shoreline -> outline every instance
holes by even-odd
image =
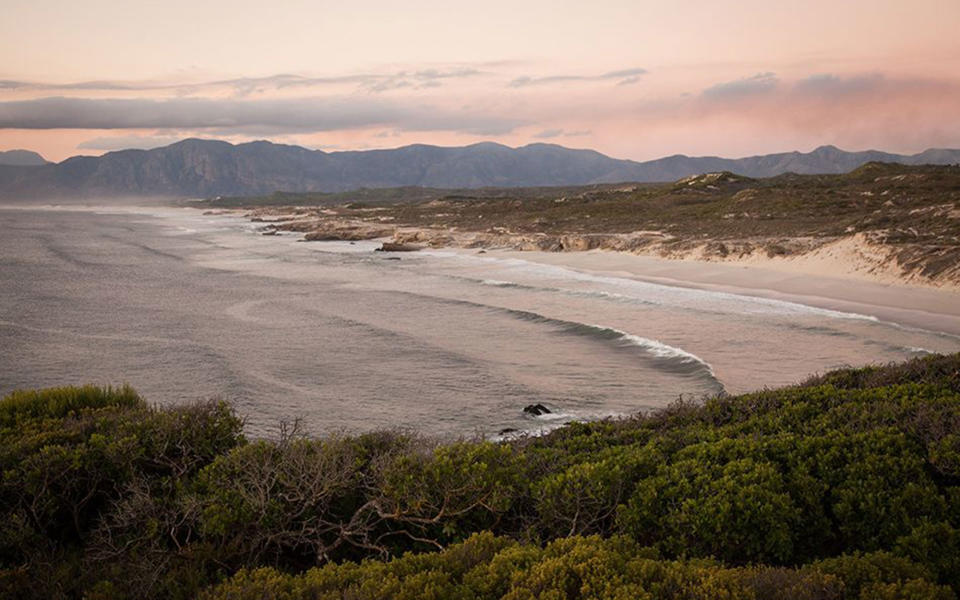
[[[745,255],[721,258],[703,253],[703,245],[685,252],[663,254],[657,242],[630,251],[605,248],[570,249],[559,251],[539,249],[508,233],[491,236],[482,232],[447,231],[425,228],[394,226],[390,231],[364,221],[324,219],[318,233],[316,220],[301,220],[284,211],[229,211],[274,229],[300,233],[303,240],[320,242],[331,239],[362,239],[422,245],[423,249],[475,255],[482,250],[488,258],[516,259],[608,276],[625,278],[665,285],[698,289],[791,302],[819,308],[870,316],[884,322],[960,337],[960,285],[950,280],[933,280],[904,274],[884,247],[871,244],[861,237],[850,236],[813,245],[804,252],[785,256],[768,256],[755,252]]]
[[[882,321],[960,337],[960,294],[948,288],[915,285],[907,282],[892,283],[818,275],[798,270],[776,269],[745,263],[666,258],[622,252],[598,250],[571,252],[553,252],[486,249],[486,256],[491,258],[516,259],[612,277],[628,278],[657,284],[705,290],[791,302],[821,308],[870,316]],[[442,248],[442,250],[465,254],[476,254],[476,250],[457,248]]]
[[[624,278],[664,285],[791,302],[813,307],[868,316],[887,323],[960,338],[960,285],[950,280],[935,281],[923,278],[906,276],[883,250],[854,235],[816,245],[806,252],[785,257],[768,257],[756,253],[718,258],[697,250],[663,255],[657,243],[631,251],[601,248],[573,249],[559,251],[541,250],[528,246],[521,248],[507,243],[513,236],[509,234],[491,238],[480,232],[451,231],[399,226],[392,230],[375,232],[368,222],[325,220],[332,228],[322,230],[324,235],[309,235],[317,230],[317,220],[301,220],[286,211],[254,211],[230,210],[222,212],[237,214],[276,230],[300,233],[303,240],[320,242],[338,237],[345,232],[370,241],[422,244],[424,250],[447,252],[473,256],[482,251],[487,258],[516,259],[612,277]]]
[[[960,264],[938,264],[929,269],[915,255],[924,245],[912,245],[913,254],[906,253],[902,244],[888,243],[877,232],[816,236],[760,236],[734,238],[682,237],[660,230],[647,230],[616,233],[587,231],[571,233],[518,232],[502,227],[491,227],[484,230],[434,226],[419,226],[394,222],[392,216],[344,217],[331,208],[311,213],[292,207],[288,210],[265,209],[208,211],[208,214],[239,214],[255,223],[262,223],[264,236],[286,231],[303,234],[305,241],[339,241],[379,240],[424,248],[479,249],[561,254],[597,251],[678,261],[755,267],[792,274],[805,274],[916,288],[940,289],[960,293]],[[935,247],[929,250],[931,257],[942,258]]]

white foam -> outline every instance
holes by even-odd
[[[483,262],[487,264],[495,264],[527,275],[556,279],[580,281],[624,288],[635,293],[630,295],[591,289],[591,293],[606,294],[613,298],[631,299],[648,303],[739,314],[807,314],[839,319],[858,320],[878,322],[877,318],[871,315],[820,308],[790,301],[756,297],[724,292],[674,286],[628,278],[587,273],[566,267],[542,264],[515,258],[502,258],[446,252],[433,252],[434,256],[450,257],[462,260]],[[580,290],[557,290],[566,293],[584,292]]]
[[[550,412],[537,415],[532,415],[532,418],[542,421],[551,422],[561,421],[568,422],[577,419],[576,415],[562,412]]]
[[[714,379],[715,375],[711,364],[700,357],[681,348],[666,344],[658,340],[642,337],[612,328],[608,328],[596,325],[591,326],[613,331],[621,335],[623,339],[641,348],[648,353],[658,358],[664,358],[679,359],[684,362],[698,364],[705,368]]]
[[[623,338],[638,346],[643,348],[656,357],[667,358],[678,358],[690,362],[695,362],[703,365],[708,368],[712,368],[709,364],[698,356],[679,348],[665,344],[657,340],[642,337],[627,333],[623,333]]]
[[[507,281],[492,279],[485,279],[481,281],[482,285],[494,286],[499,287],[509,287],[519,285],[515,283]]]

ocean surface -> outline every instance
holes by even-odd
[[[470,252],[438,251],[392,254],[374,252],[377,242],[298,242],[299,234],[264,236],[247,219],[184,208],[113,208],[0,208],[0,395],[15,389],[85,383],[133,385],[148,401],[163,405],[208,398],[226,398],[246,419],[250,435],[273,435],[281,422],[299,419],[311,433],[356,432],[380,428],[410,428],[430,434],[496,436],[505,429],[539,432],[571,420],[629,414],[665,405],[675,400],[791,384],[834,367],[901,360],[931,352],[960,350],[960,337],[880,321],[869,315],[839,312],[789,302],[663,285]],[[539,417],[524,414],[523,407],[535,403],[545,404],[553,413]]]

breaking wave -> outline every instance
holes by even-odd
[[[609,343],[620,349],[637,351],[638,355],[656,369],[671,373],[700,379],[711,392],[720,394],[725,392],[724,386],[716,377],[712,367],[708,362],[688,351],[664,343],[658,340],[638,336],[615,328],[549,317],[534,312],[491,305],[467,300],[446,298],[428,295],[431,300],[447,304],[469,306],[503,314],[526,321],[550,326],[562,334],[581,336]],[[416,296],[426,296],[417,292],[404,291],[395,293]]]
[[[716,377],[710,364],[694,354],[680,348],[669,345],[657,340],[638,336],[615,328],[552,318],[528,311],[481,305],[493,310],[500,311],[523,320],[552,326],[567,334],[584,336],[612,343],[622,348],[639,350],[642,356],[661,370],[684,375],[698,377],[706,381],[715,393],[724,393],[724,387]]]

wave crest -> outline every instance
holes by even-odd
[[[614,343],[622,347],[634,348],[640,350],[644,357],[660,369],[684,375],[697,376],[705,380],[717,394],[725,391],[723,385],[716,377],[710,364],[701,358],[681,348],[669,345],[657,340],[639,336],[611,327],[563,320],[544,316],[533,312],[495,307],[488,307],[496,310],[500,310],[524,320],[552,325],[569,334],[586,336]]]

